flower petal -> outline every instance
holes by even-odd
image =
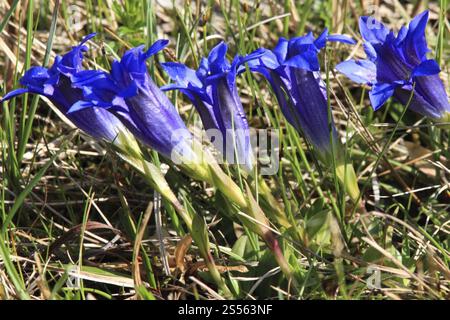
[[[215,74],[219,73],[224,72],[230,68],[230,64],[226,58],[226,55],[228,48],[225,42],[222,41],[211,50],[208,57],[209,68],[211,72],[211,73]]]
[[[230,71],[235,73],[235,74],[231,76],[234,77],[239,74],[240,74],[245,71],[245,65],[246,63],[250,63],[252,61],[258,61],[258,59],[263,57],[266,54],[267,50],[262,48],[260,48],[244,56],[243,57],[238,55],[234,58],[232,63],[231,66]]]
[[[286,60],[288,52],[289,41],[284,38],[280,37],[277,44],[273,50],[273,54],[275,55],[278,60],[279,63],[281,63]]]
[[[176,82],[178,86],[183,86],[187,88],[189,84],[193,85],[193,86],[201,88],[203,85],[201,81],[196,74],[195,70],[189,68],[183,64],[171,62],[161,64],[164,70],[169,76],[172,80]]]
[[[314,42],[315,46],[320,50],[321,48],[325,47],[327,39],[328,39],[328,30],[326,27],[323,31],[317,38]]]
[[[425,29],[427,24],[429,13],[428,11],[425,11],[415,17],[410,23],[408,28],[408,32],[405,39],[405,49],[407,58],[413,63],[418,63],[426,58],[426,54],[429,50],[428,49],[426,40],[425,35]]]
[[[336,67],[337,70],[345,75],[352,80],[358,83],[365,84],[372,84],[376,83],[376,65],[372,62],[368,60],[349,60],[338,64]]]
[[[97,33],[93,32],[95,33],[92,33],[88,35],[85,36],[80,43],[80,45],[83,45],[88,41],[97,35]]]
[[[323,91],[322,81],[315,73],[302,69],[291,69],[291,88],[287,90],[290,100],[287,106],[290,110],[285,110],[286,119],[291,119],[291,124],[299,131],[303,133],[310,143],[312,143],[314,146],[325,159],[331,151],[330,138],[330,129],[328,115],[328,108],[326,95]],[[331,125],[331,135],[336,139],[336,130],[333,122]]]
[[[359,18],[359,24],[360,32],[364,40],[369,42],[373,44],[378,43],[382,43],[385,41],[389,31],[384,25],[384,24],[377,20],[373,17],[369,16],[365,16]]]
[[[379,109],[394,93],[394,89],[398,86],[397,84],[379,83],[378,83],[373,86],[371,91],[369,92],[369,96],[372,106],[375,111]]]
[[[15,90],[14,90],[8,93],[0,99],[0,103],[6,101],[23,94],[26,93],[27,93],[30,91],[26,88],[20,88]]]
[[[411,77],[427,76],[437,74],[441,71],[439,66],[438,64],[435,60],[431,59],[430,60],[426,60],[424,61],[413,70]]]
[[[279,61],[275,53],[267,49],[262,49],[264,50],[264,54],[257,59],[252,60],[248,62],[248,65],[251,71],[263,72],[267,69],[272,70],[276,69],[281,66],[280,65]]]
[[[92,102],[80,100],[75,103],[67,110],[67,114],[69,115],[76,112],[90,108],[91,108],[95,105],[92,104]]]
[[[55,60],[55,64],[54,65],[56,69],[64,75],[69,76],[74,73],[81,70],[82,68],[83,52],[87,51],[88,49],[85,43],[94,37],[97,33],[91,33],[83,38],[79,45],[72,47],[72,49],[63,56],[59,61]]]
[[[329,35],[327,38],[328,41],[339,42],[345,43],[348,44],[356,44],[356,41],[350,37],[344,35],[340,35],[336,34],[337,35]]]
[[[320,68],[319,61],[317,56],[317,52],[310,50],[309,50],[301,54],[298,54],[288,59],[284,64],[286,66],[298,68],[310,71],[318,71]]]
[[[427,112],[432,114],[435,116],[428,116],[432,118],[440,118],[446,113],[450,112],[450,105],[449,101],[444,84],[437,73],[432,75],[417,77],[415,80],[415,94],[424,100],[423,106],[417,108],[424,109],[422,114],[427,115]]]
[[[153,55],[154,55],[165,48],[168,45],[169,41],[170,40],[162,39],[160,40],[158,40],[151,45],[144,55],[145,59],[147,59]]]
[[[24,75],[20,80],[20,84],[24,86],[32,85],[35,86],[43,86],[44,83],[49,79],[51,75],[48,69],[43,67],[32,67],[27,71],[26,71]]]

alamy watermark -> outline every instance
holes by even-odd
[[[226,130],[225,134],[216,129],[211,129],[204,131],[194,142],[190,138],[190,134],[187,130],[183,129],[173,132],[171,141],[173,146],[171,159],[174,163],[179,164],[191,162],[200,162],[204,160],[202,157],[202,149],[204,145],[208,145],[218,163],[226,163],[234,165],[239,165],[245,169],[250,169],[257,166],[259,175],[274,175],[278,172],[280,155],[279,130],[275,129],[256,129],[252,128],[247,130],[242,129],[232,130]]]
[[[366,274],[367,273],[371,275],[366,279],[366,282],[367,288],[372,290],[377,289],[381,289],[381,271],[377,267],[370,265],[367,268]]]
[[[380,7],[374,4],[369,4],[367,7],[366,12],[368,16],[367,22],[366,24],[369,29],[374,30],[378,30],[382,28],[382,23],[379,21],[381,20],[379,10],[380,12]]]
[[[83,16],[81,8],[77,5],[73,4],[67,7],[67,22],[69,29],[73,32],[77,32],[82,30],[83,28],[82,18]]]

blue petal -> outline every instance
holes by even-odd
[[[168,45],[169,41],[165,39],[160,39],[162,40],[157,40],[145,53],[144,55],[145,59],[146,59],[162,50]]]
[[[328,30],[326,27],[324,30],[314,42],[315,46],[319,49],[325,47],[328,36]]]
[[[45,84],[43,88],[43,90],[42,94],[48,96],[49,96],[53,95],[55,91],[55,87],[54,85],[46,84]]]
[[[286,117],[297,130],[303,133],[309,142],[312,143],[319,153],[325,157],[331,152],[329,123],[328,116],[328,108],[326,96],[323,91],[322,80],[312,72],[300,69],[291,69],[291,88],[288,88],[287,92],[290,98],[289,103],[284,106],[288,109],[283,111]],[[336,128],[332,122],[331,133],[334,139],[336,138]]]
[[[138,86],[136,82],[132,82],[131,84],[124,89],[119,92],[118,95],[119,96],[125,99],[133,97],[137,95],[139,90]]]
[[[360,17],[359,24],[360,32],[364,40],[372,43],[373,44],[378,43],[382,43],[385,41],[389,31],[384,25],[384,24],[372,17]]]
[[[411,65],[406,61],[402,52],[400,48],[396,47],[393,43],[396,37],[388,35],[386,42],[382,45],[378,46],[377,51],[377,57],[376,61],[374,61],[377,67],[377,78],[378,82],[391,82],[409,80],[411,76],[412,70]]]
[[[43,86],[44,83],[50,78],[51,74],[50,74],[48,69],[43,67],[31,67],[24,75],[19,81],[21,85],[26,86],[30,85],[37,86]]]
[[[402,26],[398,33],[398,34],[395,40],[395,45],[397,46],[401,46],[402,43],[406,37],[408,33],[408,28],[404,26]]]
[[[136,47],[129,50],[125,52],[120,61],[120,65],[126,70],[127,74],[131,73],[132,72],[145,73],[147,69],[146,68],[145,62],[146,58],[144,52],[143,54],[144,45],[143,45]]]
[[[276,55],[274,49],[274,52],[271,51],[266,49],[262,49],[264,50],[264,54],[257,59],[249,61],[248,64],[250,70],[260,72],[266,69],[272,70],[276,69],[280,66],[279,60]],[[280,61],[284,61],[284,58],[281,60]]]
[[[233,158],[236,151],[239,157],[239,164],[244,164],[247,169],[251,171],[252,165],[251,160],[252,150],[250,145],[249,128],[245,113],[235,84],[235,80],[228,77],[219,80],[213,88],[214,104],[213,106],[215,117],[219,126],[219,130],[222,132],[224,140],[223,146],[227,146],[227,144],[235,142],[237,149],[232,148],[220,151],[228,157]],[[227,151],[231,151],[231,154],[227,154]]]
[[[83,52],[87,51],[87,47],[84,44],[89,40],[93,38],[97,33],[92,33],[83,38],[79,45],[72,47],[72,50],[63,55],[60,60],[55,60],[54,67],[60,72],[65,75],[69,76],[74,73],[80,71],[82,67]]]
[[[58,73],[55,74],[50,76],[50,78],[46,80],[45,85],[49,85],[56,86],[60,80],[60,74]]]
[[[174,83],[170,83],[166,85],[163,85],[161,88],[162,92],[163,91],[182,90],[185,90],[186,88],[186,86],[182,84]],[[185,91],[190,91],[188,90],[187,90]]]
[[[11,99],[15,97],[23,94],[29,92],[29,90],[25,88],[20,88],[15,90],[14,90],[8,93],[0,99],[0,103]]]
[[[411,77],[426,76],[437,74],[441,71],[439,66],[437,62],[435,60],[431,59],[430,60],[426,60],[424,61],[413,70]]]
[[[266,53],[266,49],[262,48],[259,48],[251,53],[246,55],[243,57],[239,57],[239,64],[243,64],[248,62],[262,57]]]
[[[379,83],[378,83],[373,86],[371,91],[369,92],[369,96],[372,106],[375,111],[379,109],[394,93],[394,90],[397,86],[397,84]]]
[[[107,74],[104,72],[96,70],[83,70],[79,72],[78,72],[71,77],[72,82],[78,87],[80,87],[87,84],[92,83],[98,80],[103,79],[107,77]]]
[[[317,56],[317,52],[310,50],[308,51],[307,51],[302,54],[298,54],[290,58],[286,61],[285,61],[284,65],[288,66],[302,69],[310,71],[317,71],[321,68],[320,67],[319,61]]]
[[[423,76],[415,78],[415,90],[413,100],[410,107],[413,110],[431,118],[439,119],[446,113],[450,113],[450,103],[443,83],[438,74],[433,74],[435,75]],[[403,99],[402,103],[406,104],[408,99]]]
[[[187,97],[191,102],[193,105],[197,107],[201,105],[203,100],[205,102],[211,103],[211,101],[209,98],[205,98],[202,94],[202,90],[200,89],[196,90],[191,88],[192,89],[188,89],[186,86],[177,84],[178,83],[172,83],[174,84],[169,84],[165,85],[160,88],[163,91],[179,90],[182,93],[187,96]],[[198,97],[201,97],[199,102]],[[200,115],[202,114],[199,111]]]
[[[315,47],[315,42],[316,40],[313,35],[310,31],[307,35],[299,37],[296,37],[289,40],[289,45],[290,47],[305,46],[309,46],[314,45]],[[322,34],[327,34],[327,29],[325,29]]]
[[[118,85],[126,86],[127,80],[127,73],[124,69],[122,65],[119,61],[115,60],[114,60],[111,66],[110,76],[116,81]]]
[[[183,64],[170,62],[162,64],[163,68],[168,74],[171,79],[177,83],[167,85],[161,88],[163,91],[172,90],[180,90],[184,94],[185,94],[197,109],[203,120],[210,117],[203,114],[204,107],[203,104],[209,104],[213,103],[206,91],[206,87],[208,79],[202,75],[201,79],[199,77],[202,73],[189,68]],[[218,75],[223,77],[223,74]],[[202,61],[206,61],[203,58]]]
[[[203,57],[202,57],[200,61],[200,65],[197,71],[196,72],[197,77],[200,79],[202,79],[208,76],[209,70],[209,63],[207,58]]]
[[[343,35],[339,35],[335,34],[337,35],[329,35],[327,38],[328,41],[340,42],[348,44],[356,44],[356,41],[350,37]]]
[[[208,56],[208,60],[210,72],[213,74],[221,73],[226,71],[231,67],[230,64],[226,58],[227,49],[228,49],[227,45],[223,42],[221,42],[211,50]]]
[[[278,60],[279,63],[281,63],[285,61],[287,57],[288,51],[289,41],[284,38],[280,38],[277,44],[273,50],[273,54],[275,55]]]
[[[352,80],[358,83],[365,84],[372,84],[376,83],[376,65],[372,62],[368,60],[349,60],[338,64],[336,67],[337,70],[345,75]]]
[[[253,61],[260,61],[259,58],[263,57],[266,53],[267,49],[260,48],[244,56],[243,57],[238,55],[234,58],[230,69],[228,73],[228,77],[234,78],[246,70],[245,63],[249,64]],[[250,69],[250,64],[249,67]]]
[[[410,102],[409,109],[424,116],[434,119],[441,118],[442,114],[438,108],[428,102],[419,92],[415,91],[412,96],[411,88],[402,88],[395,91],[394,96],[397,100],[405,106]]]
[[[93,32],[95,33],[92,33],[84,37],[80,43],[80,45],[83,45],[84,44],[91,39],[97,35],[97,33]]]
[[[59,78],[59,74],[52,74],[51,70],[43,67],[33,67],[28,70],[20,80],[20,84],[26,87],[30,93],[49,95],[48,87],[46,91],[46,86],[56,84]]]
[[[91,103],[93,102],[80,100],[75,103],[68,109],[67,114],[69,115],[73,113],[93,107],[93,104]]]
[[[319,52],[320,48],[316,48],[318,47],[314,44],[314,37],[312,40],[306,37],[297,37],[299,38],[294,38],[289,41],[288,53],[286,57],[286,61],[287,60],[293,57],[293,56],[305,54],[305,53],[310,52],[317,54]]]
[[[91,91],[88,95],[92,96],[92,101],[96,105],[105,107],[123,122],[122,123],[141,141],[170,159],[172,150],[176,147],[177,142],[171,139],[173,134],[179,130],[186,132],[183,136],[187,148],[190,135],[176,109],[167,97],[149,76],[145,62],[147,57],[141,46],[127,51],[119,62],[113,62],[111,73],[105,78],[89,83],[84,83],[84,92],[90,89]],[[155,51],[164,45],[164,41],[157,43],[151,51]],[[98,101],[93,100],[98,97]]]
[[[377,53],[375,49],[369,42],[366,42],[363,44],[364,50],[367,56],[371,61],[375,62],[377,58]]]
[[[84,99],[92,102],[95,106],[106,107],[110,107],[112,98],[119,94],[121,90],[108,74],[104,72],[100,71],[89,70],[87,71],[79,72],[73,78],[73,85],[74,87],[82,89]]]
[[[196,87],[202,87],[203,85],[197,75],[195,70],[189,68],[183,64],[171,62],[161,64],[163,68],[172,80],[176,82],[178,86],[185,87],[187,88],[189,84],[190,84]]]
[[[428,49],[426,40],[425,35],[425,30],[428,19],[428,11],[425,11],[415,17],[410,23],[408,28],[408,32],[405,39],[405,49],[407,57],[411,63],[418,63],[426,58],[426,54],[429,50]]]

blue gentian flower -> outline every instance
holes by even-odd
[[[318,54],[321,48],[325,47],[327,41],[338,41],[353,44],[353,39],[340,35],[329,35],[326,29],[316,40],[310,32],[306,36],[289,39],[280,38],[277,45],[272,51],[265,49],[265,53],[257,60],[248,61],[251,70],[259,72],[264,75],[271,85],[286,119],[299,131],[303,133],[306,138],[317,150],[322,158],[328,158],[331,153],[330,134],[326,86],[320,76]],[[331,122],[331,133],[333,140],[337,139],[335,126]]]
[[[113,61],[110,73],[96,70],[89,70],[78,73],[73,85],[83,89],[84,99],[72,106],[69,112],[74,114],[93,107],[98,107],[106,109],[120,119],[123,123],[137,139],[165,156],[174,160],[174,156],[182,156],[187,159],[192,156],[190,141],[192,137],[174,106],[151,78],[148,72],[146,64],[147,59],[161,50],[168,44],[168,40],[158,40],[145,52],[142,46],[131,49],[124,54],[120,61]]]
[[[161,88],[165,90],[178,89],[188,97],[199,113],[204,127],[209,137],[215,139],[214,144],[228,160],[237,158],[237,163],[242,164],[247,170],[251,171],[253,164],[253,157],[248,123],[238,92],[236,81],[237,75],[245,70],[244,63],[258,56],[258,52],[244,57],[236,56],[231,63],[226,59],[227,46],[223,41],[211,50],[207,58],[202,58],[199,69],[195,71],[180,63],[162,63],[163,67],[170,77],[175,83]],[[222,138],[219,142],[218,135]]]
[[[25,87],[12,91],[3,97],[2,102],[22,94],[27,93],[38,94],[46,97],[76,126],[88,134],[97,139],[104,139],[110,142],[116,139],[116,136],[125,128],[117,118],[105,110],[97,108],[87,109],[78,113],[68,114],[67,112],[71,106],[84,99],[82,90],[73,86],[73,80],[78,72],[82,71],[82,65],[83,53],[88,49],[84,44],[96,34],[90,34],[84,38],[78,46],[74,46],[71,51],[62,56],[57,56],[51,68],[37,67],[33,67],[28,70],[20,80],[20,84]]]
[[[440,68],[435,60],[427,58],[428,49],[425,34],[425,30],[428,19],[428,10],[413,18],[408,27],[403,26],[396,35],[381,23],[370,17],[361,17],[359,22],[360,32],[364,41],[364,47],[368,60],[351,60],[340,63],[336,68],[355,82],[371,85],[369,96],[374,110],[378,109],[392,96],[406,106],[414,90],[409,108],[422,115],[438,121],[450,121],[450,106],[444,85],[439,76]]]
[[[125,53],[120,61],[113,61],[110,73],[94,70],[90,70],[79,72],[74,80],[74,86],[83,90],[84,99],[73,105],[69,110],[70,114],[97,107],[106,109],[120,119],[127,129],[140,141],[151,148],[157,151],[177,164],[189,175],[197,179],[210,183],[220,190],[243,210],[247,210],[248,203],[239,187],[233,181],[230,177],[223,172],[213,156],[196,140],[187,129],[176,109],[167,97],[149,76],[146,64],[147,59],[161,50],[167,45],[168,40],[158,40],[145,52],[142,46],[131,49]]]
[[[355,172],[351,164],[346,162],[343,150],[338,140],[337,133],[333,120],[329,121],[329,116],[326,85],[321,78],[318,56],[319,51],[325,46],[327,41],[337,41],[350,44],[356,43],[351,38],[341,35],[329,35],[327,29],[317,39],[310,33],[302,37],[298,37],[288,40],[281,37],[273,50],[263,49],[264,53],[259,59],[248,61],[249,68],[264,75],[271,85],[283,113],[288,122],[292,125],[314,146],[319,158],[328,166],[333,165],[333,155],[336,171],[336,175],[354,202],[359,200],[359,190]]]

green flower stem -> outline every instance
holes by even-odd
[[[447,125],[442,126],[442,128],[450,130],[450,112],[446,112],[440,119],[435,120],[435,122],[439,124],[441,123],[445,123]]]
[[[245,226],[260,236],[265,241],[267,246],[272,252],[281,269],[288,279],[293,279],[291,268],[287,262],[279,246],[275,236],[268,226],[270,225],[269,221],[253,197],[250,189],[247,184],[246,195],[233,180],[224,172],[210,152],[202,147],[199,142],[194,142],[194,150],[201,162],[191,161],[187,161],[181,164],[181,167],[194,178],[204,181],[218,189],[222,193],[244,213],[239,219]]]
[[[358,205],[360,201],[360,190],[358,184],[357,177],[352,163],[346,162],[345,156],[344,152],[345,148],[339,141],[334,141],[333,145],[333,151],[325,155],[320,155],[325,165],[335,167],[335,173],[340,185],[344,188],[345,192],[349,195],[354,204],[354,205]]]
[[[223,280],[217,268],[213,258],[210,252],[210,244],[208,234],[208,230],[207,225],[203,217],[195,215],[193,220],[193,224],[191,232],[192,237],[196,244],[198,248],[213,279],[218,287],[227,298],[232,298],[233,296],[231,292]]]
[[[158,192],[174,207],[176,211],[185,223],[190,233],[194,237],[196,230],[194,229],[193,218],[181,204],[171,189],[159,168],[144,159],[137,143],[135,139],[125,133],[121,133],[113,146],[116,150],[118,155],[125,161],[138,171],[154,189]],[[202,235],[202,238],[196,237],[197,244],[206,243],[205,245],[199,245],[200,253],[204,260],[210,274],[216,284],[223,293],[225,297],[232,299],[233,295],[223,280],[210,253],[208,237],[206,232],[206,241]],[[195,215],[194,220],[197,221],[199,217]],[[201,168],[197,173],[202,173]]]
[[[271,191],[265,180],[261,176],[257,176],[256,180],[258,192],[270,206],[275,219],[282,227],[287,228],[291,228],[292,226],[285,214],[285,211],[282,205],[276,200]]]

